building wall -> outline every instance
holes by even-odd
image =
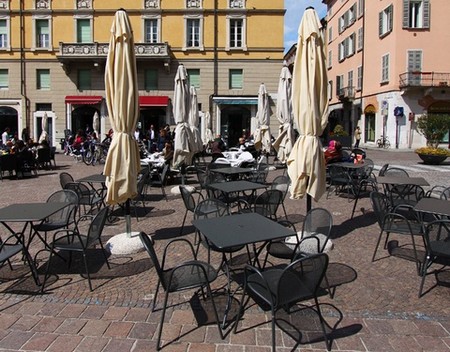
[[[275,101],[279,74],[282,67],[283,51],[284,0],[246,0],[244,10],[229,10],[227,0],[217,0],[218,46],[214,48],[214,5],[216,0],[203,0],[203,8],[199,10],[185,9],[185,0],[160,0],[161,9],[143,10],[143,0],[128,0],[125,7],[133,27],[135,43],[144,43],[144,15],[151,14],[160,16],[161,22],[160,34],[162,43],[167,42],[171,53],[170,62],[167,70],[162,59],[138,59],[138,75],[140,95],[173,96],[174,78],[178,64],[182,63],[188,68],[200,69],[200,87],[198,91],[198,98],[204,112],[208,111],[215,112],[210,99],[214,91],[214,55],[218,58],[217,95],[257,96],[259,84],[263,81]],[[37,104],[51,103],[52,110],[49,114],[54,124],[53,143],[64,137],[64,130],[70,127],[71,113],[79,106],[65,103],[66,96],[104,96],[104,71],[105,57],[83,58],[64,66],[60,59],[60,44],[76,43],[76,17],[82,14],[92,19],[92,43],[108,43],[113,16],[117,9],[124,7],[124,2],[119,0],[93,1],[93,10],[75,10],[75,0],[51,0],[51,10],[35,10],[35,0],[23,0],[22,20],[18,1],[9,2],[10,9],[0,11],[0,16],[7,16],[10,20],[10,50],[0,50],[1,67],[8,69],[10,80],[8,89],[0,91],[0,106],[10,106],[18,111],[17,131],[28,125],[33,136],[37,119],[43,113],[35,111]],[[247,50],[225,50],[227,39],[227,18],[231,13],[245,15],[246,21],[246,38]],[[183,50],[185,34],[185,14],[203,14],[203,40],[204,50]],[[43,50],[34,50],[34,20],[38,16],[49,16],[51,20],[51,48]],[[92,89],[81,91],[77,89],[77,71],[80,67],[91,69]],[[230,90],[228,86],[230,68],[243,69],[244,84],[242,89]],[[144,83],[145,68],[156,68],[158,72],[158,89],[146,91]],[[50,69],[50,90],[36,89],[36,69]],[[102,130],[109,129],[109,120],[103,119]],[[99,111],[103,111],[104,107],[100,103],[92,106]],[[273,130],[277,130],[278,122],[272,117]],[[20,36],[22,22],[24,36],[22,44]],[[24,86],[19,85],[21,80],[25,82]],[[252,107],[252,117],[256,112]]]

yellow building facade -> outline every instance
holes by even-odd
[[[144,132],[153,124],[156,129],[168,123],[173,125],[171,104],[176,70],[179,64],[184,64],[188,72],[191,84],[197,88],[201,127],[205,124],[203,117],[207,111],[213,116],[213,129],[215,133],[221,133],[230,145],[235,145],[243,129],[252,132],[256,127],[257,94],[260,83],[264,82],[274,104],[283,57],[284,0],[129,0],[125,2],[117,0],[0,0],[0,128],[2,132],[7,126],[20,140],[23,129],[28,128],[31,138],[37,139],[42,129],[41,120],[45,113],[48,118],[51,143],[55,146],[65,135],[65,131],[92,128],[93,115],[97,112],[101,118],[101,134],[109,129],[108,113],[105,106],[104,75],[112,19],[117,9],[123,8],[127,11],[133,28],[137,63],[140,109],[139,125]],[[275,132],[279,123],[272,117],[271,126]]]

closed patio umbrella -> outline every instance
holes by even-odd
[[[195,154],[203,150],[203,145],[199,129],[198,130],[199,120],[199,115],[198,104],[197,93],[195,87],[191,86],[190,89],[190,100],[189,119],[189,123],[192,134],[193,140],[193,148],[192,152]]]
[[[214,140],[214,136],[212,130],[212,118],[210,113],[208,112],[206,112],[204,116],[205,122],[205,130],[203,142],[204,145],[207,145]]]
[[[101,136],[99,135],[100,121],[99,116],[97,110],[94,114],[93,119],[93,130],[95,134],[95,135],[100,141]]]
[[[280,162],[284,163],[287,161],[288,157],[292,150],[295,140],[294,130],[292,124],[293,119],[292,112],[292,76],[287,66],[283,66],[280,75],[277,96],[276,115],[279,122],[280,122],[279,133],[277,138],[273,145],[275,150],[277,151],[277,157]]]
[[[173,113],[176,125],[175,131],[174,152],[173,162],[176,167],[183,163],[187,165],[191,164],[194,147],[193,142],[194,138],[188,122],[189,120],[190,98],[190,94],[188,86],[188,76],[184,65],[180,64],[175,77],[175,81],[173,105]]]
[[[40,143],[45,140],[46,141],[48,141],[48,131],[47,133],[48,125],[48,116],[46,112],[45,112],[42,118],[41,125],[42,131],[38,141],[38,143]]]
[[[255,131],[254,140],[255,148],[265,153],[269,153],[271,148],[271,136],[269,128],[270,115],[271,113],[268,94],[264,83],[262,83],[259,88],[258,97],[258,108],[256,117],[258,126]]]
[[[323,132],[327,124],[327,111],[328,107],[327,90],[327,74],[325,48],[320,31],[322,27],[317,14],[313,8],[309,7],[305,11],[299,27],[297,50],[294,64],[292,96],[294,118],[298,128],[299,136],[288,159],[288,172],[292,181],[291,192],[291,197],[295,199],[302,198],[307,194],[309,195],[307,205],[309,209],[311,197],[317,202],[326,190],[325,163],[321,142],[319,137]]]
[[[121,9],[116,12],[111,29],[111,35],[105,73],[105,89],[107,106],[112,127],[114,132],[104,169],[104,173],[107,177],[107,189],[106,202],[112,205],[126,202],[127,234],[131,234],[129,210],[129,200],[137,195],[137,175],[140,168],[140,158],[138,145],[133,136],[133,132],[137,124],[139,111],[137,77],[133,35],[131,25],[127,13]]]

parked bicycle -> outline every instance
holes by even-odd
[[[90,143],[85,155],[84,161],[87,165],[91,165],[90,164],[94,166],[98,163],[105,163],[107,154],[108,152],[108,145],[102,143],[98,143],[94,141]]]
[[[390,148],[390,142],[387,136],[381,136],[376,142],[378,148],[382,148],[386,149]]]

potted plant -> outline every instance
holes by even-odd
[[[423,161],[426,164],[441,164],[450,154],[449,149],[439,148],[439,143],[450,129],[450,115],[444,114],[429,113],[420,117],[417,123],[417,130],[427,139],[427,146],[415,150],[415,151]]]
[[[343,126],[339,124],[335,126],[332,134],[330,134],[330,139],[333,139],[340,142],[343,147],[346,147],[351,148],[352,144],[352,140],[351,136],[349,136],[348,132],[344,130]]]

